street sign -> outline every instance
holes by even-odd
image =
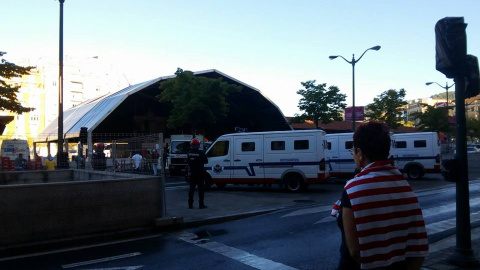
[[[355,120],[358,121],[363,121],[364,119],[364,106],[355,106]],[[345,121],[352,121],[352,107],[347,107],[345,110]]]

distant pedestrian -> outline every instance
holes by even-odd
[[[52,154],[48,154],[47,159],[45,161],[45,168],[48,170],[55,170],[56,165],[55,161],[51,155]]]
[[[23,158],[23,154],[20,153],[16,159],[14,161],[14,169],[17,171],[21,171],[25,170],[27,164],[27,160]]]
[[[167,165],[168,154],[170,149],[169,148],[167,143],[166,146],[164,148],[162,156],[163,167],[164,171],[163,173],[165,174],[166,169],[168,164]]]
[[[193,208],[194,196],[195,187],[198,186],[199,205],[199,209],[203,209],[208,207],[204,203],[205,172],[204,165],[208,163],[208,159],[203,151],[199,149],[200,145],[200,141],[195,138],[190,141],[190,149],[187,155],[188,159],[188,163],[189,169],[187,175],[189,182],[190,187],[188,195],[188,205],[191,210]]]
[[[151,164],[153,171],[153,175],[158,175],[158,163],[159,155],[156,149],[152,149],[152,151],[150,159]]]
[[[132,160],[134,164],[134,172],[138,172],[140,168],[140,165],[143,158],[139,153],[135,152],[134,157],[133,155]]]
[[[341,231],[342,237],[340,252],[341,256],[338,269],[420,269],[428,252],[428,239],[421,209],[416,196],[409,184],[398,169],[392,165],[388,158],[391,140],[388,125],[379,122],[371,121],[359,126],[353,137],[353,147],[351,151],[357,168],[361,170],[353,179],[347,181],[341,198],[334,206],[331,216],[336,216],[338,225]]]

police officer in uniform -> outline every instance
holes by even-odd
[[[208,207],[204,203],[204,197],[205,175],[204,164],[208,163],[207,157],[203,151],[199,149],[200,145],[200,141],[195,138],[190,141],[190,149],[188,153],[188,162],[189,170],[188,175],[190,187],[188,197],[189,195],[188,202],[189,208],[192,209],[194,200],[193,198],[194,194],[195,188],[198,184],[199,198],[199,209],[203,209]]]

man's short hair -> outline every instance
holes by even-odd
[[[390,134],[390,129],[385,123],[381,122],[373,121],[368,122],[360,125],[355,132],[353,137],[354,143],[353,142],[355,148],[360,148],[362,152],[371,162],[388,159],[389,154],[390,150],[391,141]]]

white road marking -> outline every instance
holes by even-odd
[[[296,270],[298,269],[264,258],[260,257],[233,247],[228,246],[220,243],[208,240],[209,239],[191,240],[197,238],[196,234],[188,233],[182,233],[178,238],[186,242],[211,251],[227,257],[257,269],[266,270]]]
[[[456,210],[456,204],[455,202],[447,204],[436,207],[426,209],[422,209],[422,211],[424,218],[430,217],[433,216],[447,212]],[[480,205],[480,198],[470,199],[470,207],[472,207]]]
[[[98,263],[110,261],[127,258],[137,256],[142,254],[139,252],[135,252],[133,253],[132,253],[121,255],[110,257],[99,259],[81,262],[66,265],[62,265],[62,268],[65,269],[81,266]]]
[[[456,202],[447,204],[436,207],[426,209],[422,209],[422,211],[424,218],[432,217],[433,216],[452,211],[456,211]],[[331,210],[333,206],[333,203],[332,206],[320,206],[312,208],[304,209],[295,211],[289,214],[282,216],[283,217],[317,213]],[[447,190],[453,188],[446,188],[444,189],[424,192],[416,195],[418,196],[428,196],[433,194],[442,193]],[[335,221],[336,219],[327,215],[326,217],[314,223],[315,224],[326,223]],[[480,206],[480,198],[470,199],[470,207]],[[474,191],[480,190],[480,185],[474,183],[469,190]],[[444,222],[444,224],[448,222]]]
[[[333,206],[333,204],[331,205],[326,205],[318,206],[310,208],[306,208],[292,212],[281,217],[281,218],[288,217],[297,216],[301,215],[318,213],[331,210]]]
[[[92,248],[97,247],[101,247],[111,245],[136,241],[154,238],[160,237],[161,236],[165,234],[161,233],[158,233],[160,234],[157,234],[128,239],[124,240],[113,241],[97,244],[81,246],[70,248],[66,248],[57,250],[42,252],[35,253],[23,255],[7,257],[5,258],[0,258],[0,262],[18,259],[22,259],[27,258],[40,256],[65,252],[74,251]]]
[[[328,216],[314,223],[315,224],[326,223],[336,221],[336,218],[331,216]]]
[[[443,193],[450,190],[455,190],[456,188],[454,183],[450,185],[443,188],[438,189],[428,190],[423,191],[415,192],[416,193],[418,197],[424,196],[428,196],[430,195]],[[480,190],[480,186],[478,181],[470,181],[469,187],[469,191],[476,191]]]
[[[456,226],[456,217],[453,218],[444,220],[442,220],[442,221],[430,224],[426,224],[427,232],[429,234],[433,234],[448,230],[448,229],[455,228]],[[476,212],[472,212],[470,215],[470,223],[475,222],[480,220],[480,212],[478,211]]]

